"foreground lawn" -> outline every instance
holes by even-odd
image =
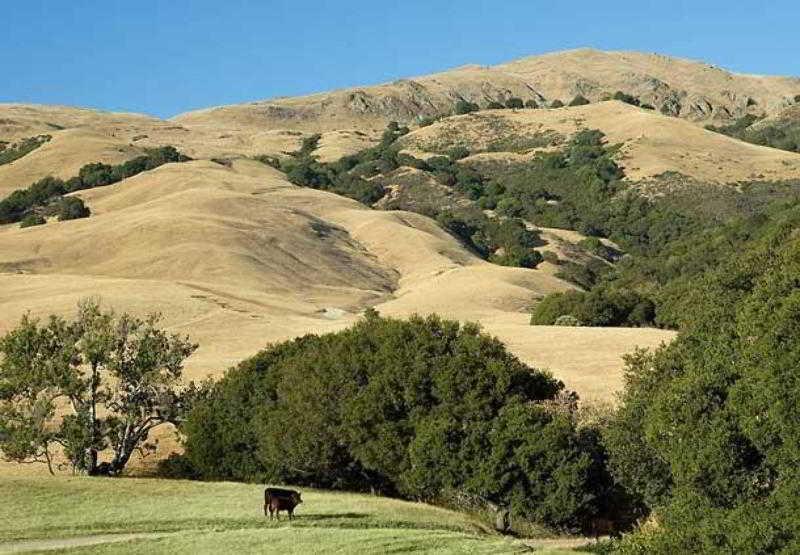
[[[529,543],[499,536],[467,515],[427,505],[371,496],[302,489],[304,503],[297,508],[295,521],[268,522],[262,514],[263,486],[246,484],[137,479],[0,477],[0,551],[53,549],[80,553],[184,553],[257,552],[270,551],[302,553],[357,552],[515,553],[530,550]],[[540,551],[536,552],[566,553],[570,551]]]

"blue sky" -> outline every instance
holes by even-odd
[[[340,1],[148,0],[127,1],[107,0],[4,0],[0,5],[0,102],[29,102],[73,105],[148,113],[165,117],[196,108],[366,84],[438,71],[468,63],[492,64],[528,55],[582,46],[645,51],[699,59],[737,71],[753,73],[800,75],[800,1],[775,0],[765,10],[753,2],[657,0],[587,2],[579,1],[427,1],[403,0]]]

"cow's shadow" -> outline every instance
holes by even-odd
[[[350,519],[360,519],[367,518],[371,515],[364,513],[360,513],[351,512],[347,513],[326,513],[322,514],[310,513],[301,513],[295,514],[294,519],[323,520]]]

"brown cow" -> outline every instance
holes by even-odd
[[[274,488],[265,488],[264,511],[266,517],[268,513],[271,521],[274,515],[275,519],[279,519],[279,513],[282,509],[287,512],[291,521],[293,518],[293,513],[296,506],[302,503],[300,492],[293,490]]]

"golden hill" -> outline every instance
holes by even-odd
[[[800,177],[800,155],[750,144],[707,130],[687,121],[613,101],[606,101],[582,106],[543,110],[487,110],[462,116],[453,116],[414,131],[399,143],[419,158],[456,144],[465,144],[474,152],[480,152],[496,141],[526,143],[544,137],[543,143],[563,141],[577,130],[597,128],[606,133],[610,142],[623,144],[620,160],[629,179],[646,179],[665,172],[677,172],[701,181],[732,182],[753,179],[781,180]],[[0,198],[47,175],[70,177],[84,164],[95,162],[118,163],[142,153],[145,148],[171,144],[191,157],[202,159],[227,159],[265,154],[281,156],[297,150],[307,133],[289,129],[257,130],[253,127],[226,127],[230,122],[219,122],[219,127],[187,127],[145,116],[94,111],[75,108],[0,104],[0,140],[13,140],[45,133],[52,136],[52,140],[15,162],[0,166]],[[340,129],[323,133],[315,154],[323,161],[332,161],[375,144],[380,133],[376,130]],[[525,160],[536,149],[511,146],[476,155],[475,159]],[[774,117],[788,120],[797,113],[797,106],[782,111]]]
[[[27,155],[9,164],[0,165],[0,198],[3,198],[15,190],[24,188],[32,183],[50,175],[64,179],[77,175],[80,168],[87,163],[96,162],[111,164],[117,164],[141,154],[143,150],[128,143],[123,142],[88,128],[76,128],[49,132],[52,139]]]
[[[442,151],[461,143],[474,152],[486,150],[492,143],[513,137],[520,143],[542,137],[542,142],[556,142],[563,140],[581,129],[598,129],[604,132],[611,144],[622,144],[619,161],[629,179],[646,179],[669,171],[677,172],[701,181],[725,183],[754,179],[780,180],[800,177],[800,154],[746,143],[721,134],[706,130],[690,122],[639,108],[617,101],[608,101],[588,105],[547,110],[486,110],[461,116],[446,118],[429,126],[418,129],[400,139],[400,145],[413,151]],[[538,149],[531,148],[522,153],[493,153],[479,154],[480,159],[525,159]]]
[[[373,306],[388,316],[436,312],[454,319],[480,321],[489,332],[497,335],[528,363],[550,367],[558,377],[590,399],[608,399],[621,387],[621,355],[637,346],[655,346],[673,335],[659,330],[529,327],[527,309],[537,296],[570,287],[545,271],[495,266],[473,256],[431,220],[415,213],[373,211],[349,199],[289,184],[280,173],[259,163],[241,160],[228,167],[209,161],[170,164],[111,186],[80,192],[94,214],[90,218],[23,229],[11,225],[0,229],[0,333],[13,326],[27,309],[40,316],[53,312],[70,315],[79,297],[101,296],[108,305],[142,314],[154,310],[162,312],[170,329],[188,334],[202,346],[186,368],[189,377],[217,374],[271,342],[307,333],[337,330],[352,323],[366,306]]]
[[[456,102],[462,98],[484,106],[491,101],[504,101],[512,96],[546,105],[557,99],[566,103],[579,94],[596,103],[620,90],[670,114],[694,121],[730,121],[748,113],[770,115],[796,102],[793,98],[800,93],[800,79],[793,78],[736,74],[705,63],[652,54],[629,52],[607,52],[590,49],[579,49],[530,57],[491,67],[467,66],[435,74],[366,87],[351,88],[294,98],[279,98],[244,104],[206,109],[179,115],[172,121],[193,129],[206,130],[221,127],[256,130],[273,129],[293,129],[318,132],[340,129],[382,129],[389,120],[412,122],[418,117],[451,113]]]
[[[670,114],[693,120],[724,120],[741,117],[747,113],[772,114],[793,103],[795,95],[800,94],[800,78],[739,74],[707,63],[650,53],[626,51],[606,51],[584,48],[529,57],[497,66],[495,68],[535,84],[538,90],[548,98],[559,98],[566,102],[578,93],[592,101],[601,100],[605,94],[620,91],[630,94],[660,109],[665,103]]]
[[[0,104],[0,140],[13,141],[42,134],[51,135],[51,141],[29,154],[9,164],[0,165],[0,198],[41,178],[50,175],[66,178],[76,175],[82,165],[94,162],[116,164],[141,154],[145,148],[172,145],[193,158],[203,159],[266,155],[280,156],[297,150],[305,134],[289,129],[257,129],[227,125],[191,129],[149,116],[99,111],[73,107],[17,104]],[[367,130],[342,129],[322,134],[317,154],[322,161],[331,161],[359,151],[375,143],[381,134]]]

